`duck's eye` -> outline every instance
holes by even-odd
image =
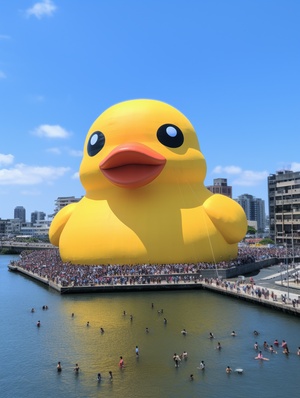
[[[103,147],[105,143],[105,137],[103,133],[99,131],[95,131],[91,136],[88,142],[87,149],[89,156],[95,156]]]
[[[184,141],[184,137],[182,132],[176,125],[170,124],[165,124],[161,126],[160,126],[157,131],[157,137],[160,142],[161,143],[166,146],[172,148],[176,148],[180,147],[183,143]]]

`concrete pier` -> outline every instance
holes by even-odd
[[[289,286],[294,292],[287,297],[281,289],[268,289],[268,295],[262,294],[262,292],[266,292],[267,289],[253,284],[253,289],[243,289],[243,284],[228,280],[220,282],[214,279],[203,279],[199,274],[191,275],[195,279],[191,282],[180,281],[176,283],[170,282],[163,280],[159,283],[133,284],[126,284],[83,286],[63,286],[55,283],[49,280],[15,265],[10,264],[8,267],[10,271],[18,272],[39,282],[44,284],[62,294],[105,293],[154,291],[189,290],[202,289],[232,297],[233,298],[246,301],[284,312],[291,315],[300,316],[300,288],[298,284],[289,281]],[[167,276],[161,275],[165,278]]]

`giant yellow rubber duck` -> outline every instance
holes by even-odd
[[[51,243],[59,247],[62,260],[78,264],[161,264],[168,263],[217,262],[237,257],[238,243],[246,234],[247,224],[245,213],[239,204],[226,196],[211,193],[204,185],[206,170],[206,162],[200,149],[194,128],[187,118],[175,108],[161,101],[141,99],[122,102],[111,107],[102,113],[92,125],[86,137],[80,169],[80,180],[86,192],[85,196],[77,203],[66,206],[57,213],[51,224],[49,234]]]

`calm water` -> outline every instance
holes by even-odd
[[[0,337],[1,349],[0,396],[4,398],[61,397],[130,397],[135,398],[170,397],[229,397],[234,398],[298,396],[298,377],[300,369],[300,358],[295,354],[300,342],[300,319],[209,292],[161,292],[129,293],[63,296],[20,275],[9,272],[6,267],[12,257],[0,255]],[[278,354],[264,353],[271,361],[261,362],[254,360],[256,353],[253,347],[255,341],[262,345],[264,341],[272,344],[275,338],[287,340],[291,353],[287,358],[279,348]],[[174,352],[180,353],[188,351],[188,359],[175,368],[172,358]],[[225,369],[228,364],[232,369],[243,368],[244,374],[226,374]],[[121,354],[125,360],[125,369],[119,370],[118,363]],[[207,364],[204,372],[196,369],[202,359]],[[79,375],[74,374],[73,369],[76,362],[81,366]],[[56,365],[60,360],[64,371],[56,373]],[[140,358],[135,357],[135,345],[140,348]],[[97,383],[96,376],[99,371],[102,375],[102,383]],[[215,349],[218,340],[223,345],[221,352]],[[113,371],[113,382],[108,379],[108,370]],[[212,341],[207,337],[211,330],[216,338]],[[252,332],[256,329],[261,333],[256,339]],[[188,333],[185,337],[180,332],[184,327]],[[237,337],[229,336],[232,330],[236,331]],[[41,320],[41,328],[36,327],[37,320]],[[194,381],[189,380],[190,373],[194,373]],[[42,310],[42,305],[48,305],[49,310]],[[162,315],[156,311],[161,308],[165,311]],[[101,335],[99,331],[101,326],[106,331]],[[30,312],[32,306],[37,310],[34,314]],[[129,321],[132,313],[134,321]],[[150,333],[144,332],[148,326]],[[124,309],[128,315],[123,316]],[[164,324],[164,316],[168,322]]]

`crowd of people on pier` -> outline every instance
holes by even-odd
[[[191,282],[198,278],[202,270],[217,269],[226,269],[272,258],[284,258],[287,254],[292,257],[291,253],[286,253],[286,248],[270,248],[244,247],[239,249],[238,255],[236,259],[215,264],[207,263],[179,264],[153,264],[131,265],[105,265],[101,264],[88,266],[65,263],[61,260],[58,249],[36,250],[26,250],[21,253],[20,259],[13,264],[40,277],[59,285],[64,286],[93,286],[98,285],[159,283],[163,280],[168,282],[177,283],[181,281]],[[300,256],[300,250],[298,252],[293,253],[294,256]]]

